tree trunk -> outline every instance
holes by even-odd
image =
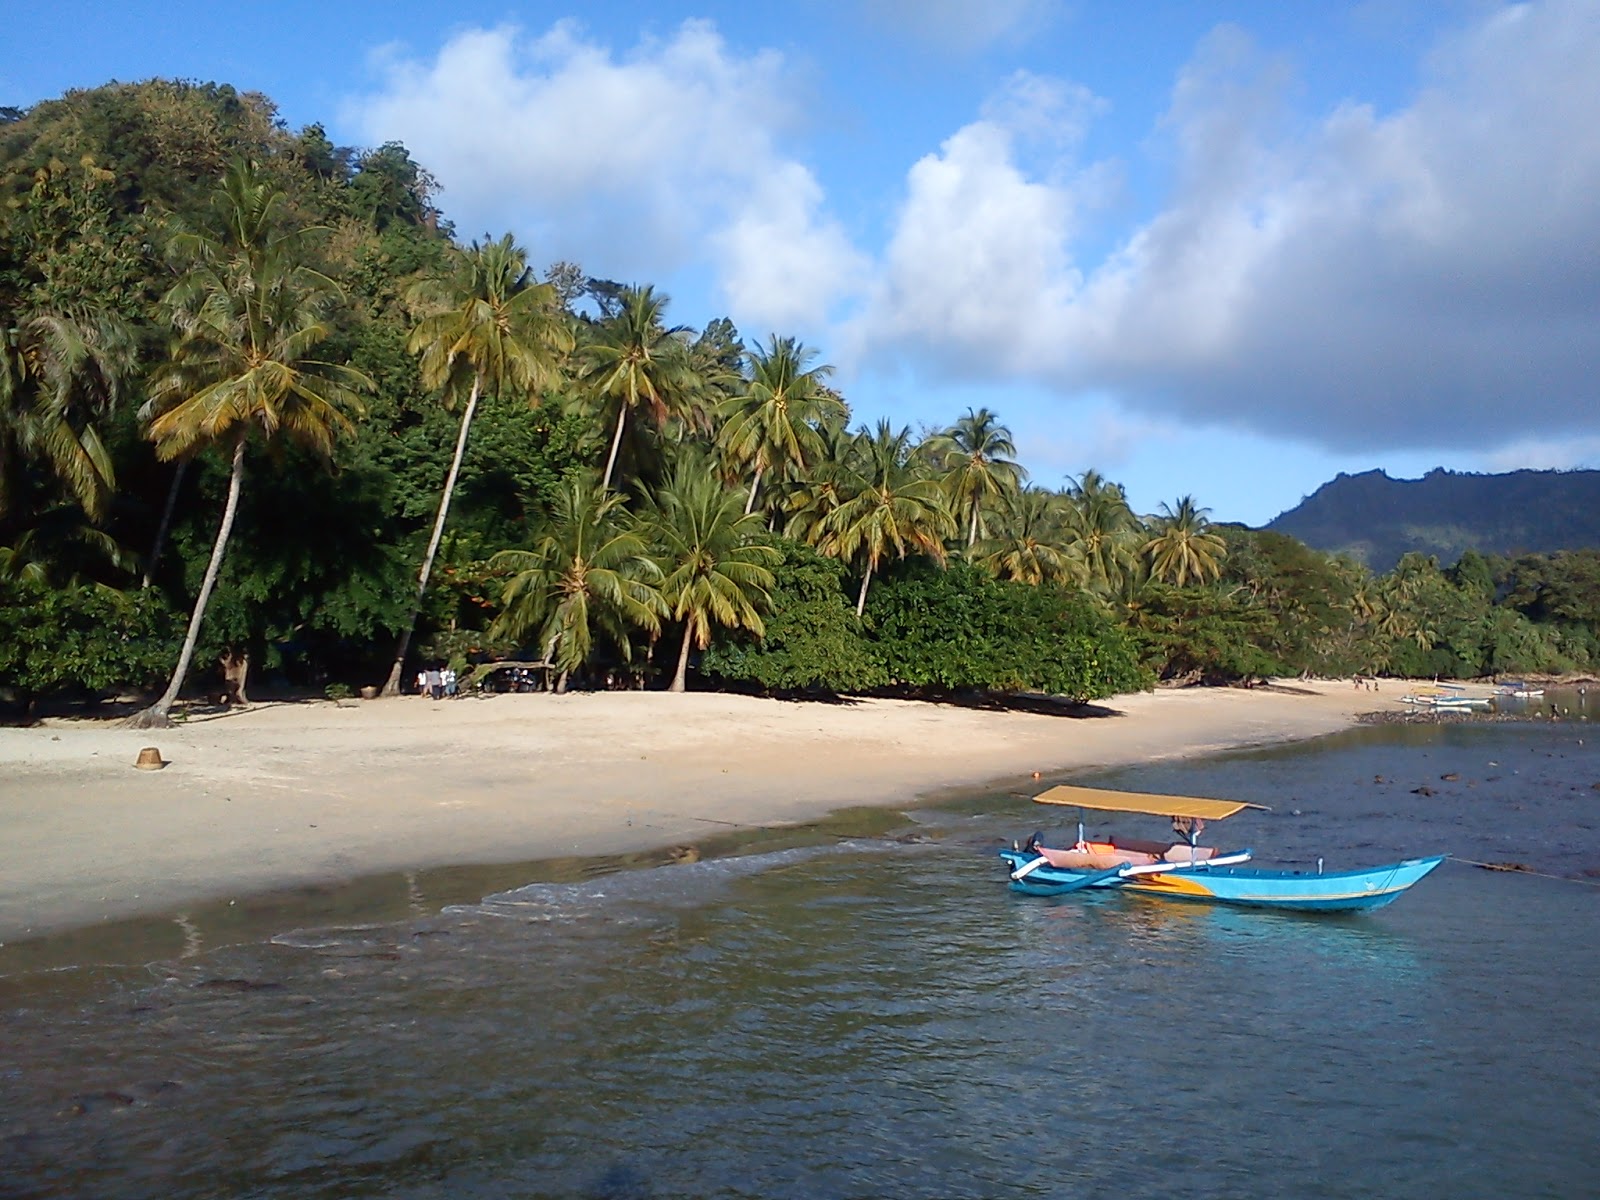
[[[686,673],[693,634],[694,622],[692,617],[686,621],[684,634],[673,680],[669,687],[669,692],[681,693],[686,691]]]
[[[428,584],[432,567],[442,536],[463,458],[471,425],[480,394],[482,373],[475,376],[468,403],[464,412],[451,465],[447,477],[427,550],[419,574],[416,592],[408,617],[403,627],[389,675],[381,693],[385,698],[399,695],[402,673],[414,628]]]
[[[157,563],[164,547],[176,501],[189,461],[185,458],[179,460],[176,466],[157,531],[140,584],[141,590],[146,589],[150,586]]]
[[[622,438],[627,409],[625,400],[620,409],[616,430],[614,434],[602,483],[602,492],[609,489]]]
[[[130,719],[130,726],[136,728],[157,728],[171,726],[169,712],[178,695],[189,669],[207,605],[218,576],[236,513],[241,488],[247,430],[242,428],[237,435],[233,453],[229,487],[224,512],[201,588],[196,600],[177,666],[166,690],[157,702]]]
[[[969,525],[967,544],[970,558],[970,552],[976,540],[978,525],[979,511],[977,503],[975,502],[972,509]]]
[[[869,561],[865,572],[859,592],[856,614],[859,619],[864,613],[864,608],[867,597],[870,580],[872,573],[872,567]]]
[[[744,512],[747,517],[752,512],[763,472],[759,466],[755,471],[749,492]]]

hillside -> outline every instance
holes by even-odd
[[[1380,573],[1388,570],[1410,550],[1437,556],[1442,566],[1455,562],[1467,548],[1494,555],[1600,547],[1600,471],[1518,471],[1500,475],[1456,473],[1437,468],[1418,480],[1392,479],[1379,469],[1354,475],[1341,474],[1264,528],[1295,537],[1316,549],[1350,555]]]

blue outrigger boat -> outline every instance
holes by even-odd
[[[1172,844],[1114,838],[1107,841],[1085,841],[1081,819],[1077,844],[1063,850],[1044,846],[1038,836],[998,852],[1007,865],[1010,889],[1029,895],[1056,896],[1091,888],[1113,888],[1161,898],[1302,911],[1347,911],[1375,909],[1391,902],[1443,862],[1445,856],[1408,859],[1382,866],[1335,872],[1306,872],[1249,867],[1251,850],[1223,852],[1196,844],[1206,821],[1223,819],[1245,808],[1264,808],[1243,802],[1122,792],[1060,785],[1034,797],[1037,802],[1097,810],[1169,817],[1184,841]]]

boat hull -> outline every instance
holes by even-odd
[[[1411,859],[1361,870],[1314,874],[1241,866],[1210,867],[1205,864],[1152,874],[1121,878],[1110,876],[1085,882],[1085,872],[1041,865],[1010,881],[1011,890],[1030,895],[1051,896],[1086,888],[1111,888],[1164,899],[1310,912],[1372,910],[1390,903],[1442,863],[1444,856]],[[1035,861],[1038,855],[1026,850],[1002,849],[1000,855],[1012,873]]]

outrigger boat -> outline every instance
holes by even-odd
[[[1543,696],[1544,692],[1542,688],[1535,687],[1523,681],[1506,681],[1497,688],[1497,694],[1518,698],[1531,698]]]
[[[1038,802],[1096,810],[1170,817],[1181,842],[1148,842],[1118,838],[1087,842],[1080,818],[1078,842],[1062,850],[1042,845],[1036,833],[1025,845],[999,850],[1008,868],[1010,889],[1029,895],[1055,896],[1089,888],[1113,888],[1170,899],[1306,911],[1371,910],[1388,904],[1438,866],[1446,856],[1418,858],[1366,869],[1324,873],[1319,862],[1315,873],[1243,866],[1253,857],[1249,849],[1227,852],[1197,844],[1205,822],[1224,819],[1246,808],[1266,807],[1243,802],[1125,792],[1058,785],[1033,798]]]

